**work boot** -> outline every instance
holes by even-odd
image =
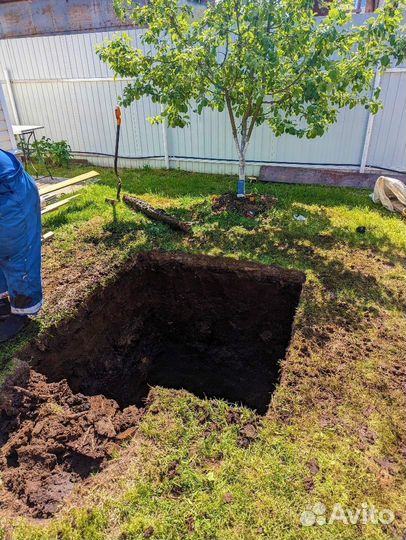
[[[15,336],[25,327],[29,320],[27,315],[23,315],[11,314],[4,320],[0,322],[0,343],[7,341],[11,339]]]
[[[0,320],[7,318],[10,315],[11,309],[10,303],[8,298],[0,298]]]

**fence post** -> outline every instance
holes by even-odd
[[[163,139],[164,155],[165,167],[166,169],[170,169],[170,163],[168,145],[168,131],[166,119],[165,117],[162,123],[162,135]],[[161,113],[164,109],[164,108],[162,104],[161,105]]]
[[[365,136],[362,156],[360,166],[360,173],[364,173],[365,171],[367,161],[371,138],[375,115],[370,112],[368,118],[367,126]],[[372,93],[373,93],[379,85],[381,80],[381,73],[377,70],[375,77]]]
[[[9,98],[10,105],[13,113],[14,121],[16,124],[20,124],[20,122],[16,105],[13,92],[11,83],[8,71],[7,69],[4,69],[4,76],[8,94]]]

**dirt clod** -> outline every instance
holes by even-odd
[[[186,524],[188,531],[193,532],[195,529],[195,519],[193,516],[189,516],[186,520]]]
[[[309,470],[312,475],[316,475],[320,470],[320,467],[316,459],[314,458],[313,458],[308,462],[308,466]]]
[[[239,424],[241,421],[241,412],[237,410],[232,409],[228,411],[227,414],[226,419],[227,417],[227,422],[232,425],[235,424]]]
[[[34,517],[49,517],[56,511],[63,500],[70,494],[76,483],[90,474],[99,470],[103,463],[111,454],[113,445],[118,448],[117,444],[127,433],[134,433],[140,418],[140,410],[133,406],[128,407],[121,412],[117,403],[100,395],[88,397],[81,394],[73,394],[65,380],[54,383],[47,383],[45,376],[31,370],[26,388],[14,387],[12,397],[15,417],[9,417],[0,430],[9,429],[9,433],[0,433],[3,439],[8,439],[0,450],[0,469],[5,487],[26,507],[26,513]]]
[[[143,538],[150,538],[154,533],[154,528],[152,527],[148,527],[144,532],[143,536],[145,537]]]
[[[248,424],[246,425],[245,425],[242,431],[245,437],[246,437],[249,439],[255,439],[257,436],[257,431],[253,424]]]
[[[304,485],[305,489],[307,492],[311,492],[314,488],[314,481],[312,477],[306,477],[304,480]]]
[[[278,201],[275,197],[268,195],[249,194],[242,198],[238,198],[236,194],[230,192],[213,198],[212,210],[217,213],[224,212],[235,212],[242,216],[252,219],[274,207]]]

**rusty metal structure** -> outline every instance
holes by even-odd
[[[113,8],[113,0],[0,0],[0,40],[14,38],[90,32],[115,30],[132,27],[129,21],[122,21],[117,18]],[[178,0],[182,3],[186,3],[192,6],[198,15],[204,9],[208,2],[214,0]],[[133,0],[142,5],[149,0]]]
[[[129,25],[117,18],[112,5],[112,0],[0,0],[0,39],[61,34],[103,30],[112,30],[122,28]]]
[[[128,21],[121,21],[117,18],[112,5],[112,0],[0,0],[0,39],[40,36],[121,29],[131,27]],[[354,0],[354,13],[367,13],[372,12],[379,6],[379,0]],[[315,12],[319,15],[325,15],[328,11],[328,0],[315,0]],[[205,7],[210,0],[179,0],[188,3],[197,9],[197,12]],[[137,0],[141,4],[148,0]]]
[[[375,11],[379,6],[379,0],[354,0],[354,13],[371,13]],[[321,16],[327,15],[328,11],[328,6],[329,0],[315,0],[314,5],[314,9],[317,14]]]

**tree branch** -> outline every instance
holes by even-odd
[[[238,45],[240,49],[242,44],[241,41],[240,22],[239,16],[240,12],[240,4],[239,0],[235,0],[235,4],[234,5],[235,9],[236,23],[237,27]]]
[[[229,92],[225,92],[225,99],[230,119],[232,130],[234,140],[237,147],[238,152],[241,153],[241,149],[238,138],[238,132],[232,107],[231,99],[228,93]]]
[[[263,97],[262,97],[257,100],[254,112],[252,116],[252,118],[248,131],[247,140],[247,144],[249,143],[255,124],[261,110],[263,103]]]
[[[221,69],[224,65],[227,59],[229,50],[229,34],[227,31],[226,40],[226,48],[225,53],[221,53],[224,54],[224,57],[222,61],[219,65],[219,66]]]

